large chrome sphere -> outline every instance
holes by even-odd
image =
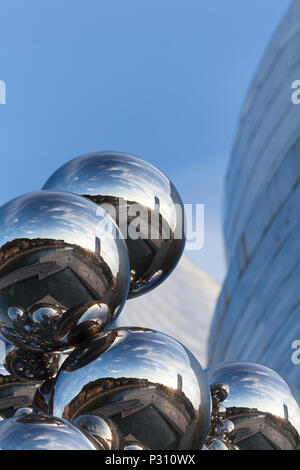
[[[83,433],[76,427],[62,419],[47,416],[28,414],[23,414],[5,420],[0,423],[0,450],[99,450],[100,448],[97,443]]]
[[[88,340],[73,351],[63,364],[54,382],[49,401],[49,413],[72,421],[82,414],[93,414],[109,418],[117,425],[127,442],[137,441],[145,449],[199,449],[205,440],[210,422],[210,393],[206,377],[196,358],[182,345],[170,337],[156,331],[139,328],[120,328],[110,330]]]
[[[105,208],[116,221],[126,241],[130,258],[131,278],[129,297],[133,297],[149,291],[163,281],[170,273],[176,265],[180,258],[185,244],[183,205],[180,197],[175,187],[165,175],[149,163],[130,155],[110,152],[99,152],[81,156],[67,163],[60,168],[48,179],[43,189],[59,190],[75,193],[88,198]]]
[[[126,246],[114,223],[108,214],[92,202],[73,194],[47,191],[41,191],[18,197],[0,208],[0,317],[1,333],[7,340],[24,349],[49,352],[70,347],[78,343],[90,334],[103,329],[113,321],[120,312],[127,297],[129,285],[129,265]]]
[[[235,436],[232,443],[242,450],[272,450],[276,449],[285,450],[291,450],[297,448],[300,443],[300,409],[288,385],[279,374],[267,367],[258,364],[243,362],[229,362],[212,366],[205,370],[211,386],[218,383],[228,384],[229,390],[228,396],[222,403],[226,410],[226,416],[234,425]]]

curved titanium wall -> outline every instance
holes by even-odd
[[[296,366],[292,361],[292,343],[300,338],[300,127],[300,105],[294,105],[291,100],[292,90],[291,85],[294,80],[300,80],[300,0],[295,0],[276,32],[254,79],[245,103],[225,182],[224,236],[229,267],[227,276],[217,304],[209,341],[209,363],[231,360],[246,360],[258,362],[269,366],[281,373],[292,384],[300,389],[300,365]]]

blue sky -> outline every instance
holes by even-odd
[[[291,0],[28,0],[2,0],[0,6],[0,78],[7,84],[7,105],[0,105],[0,151],[2,175],[0,189],[0,204],[23,193],[40,189],[50,174],[65,162],[83,153],[100,150],[116,150],[140,156],[158,167],[173,180],[185,203],[205,203],[205,243],[202,251],[188,253],[198,265],[220,282],[226,271],[223,253],[222,228],[222,195],[223,179],[244,97],[253,75],[275,28],[289,5]]]

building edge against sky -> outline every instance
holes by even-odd
[[[287,379],[290,384],[300,392],[300,365],[296,365],[292,359],[294,342],[300,339],[300,151],[300,105],[293,104],[291,98],[293,92],[291,85],[296,80],[300,80],[300,0],[296,0],[292,4],[275,33],[254,78],[244,105],[225,181],[224,222],[224,235],[228,265],[228,273],[218,300],[209,339],[209,364],[233,360],[243,360],[261,363],[274,369]]]
[[[220,291],[220,285],[211,278],[207,273],[203,271],[187,257],[183,256],[174,271],[164,283],[146,295],[128,300],[119,318],[114,326],[140,326],[161,331],[175,338],[191,350],[204,368],[207,363],[207,340],[216,302]]]

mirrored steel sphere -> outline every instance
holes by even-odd
[[[5,420],[0,423],[0,450],[98,450],[99,446],[76,427],[62,419],[46,416],[27,414],[23,414]]]
[[[130,445],[126,445],[124,448],[125,451],[137,451],[148,450],[146,449],[142,446],[138,444],[128,444]]]
[[[127,297],[130,277],[128,257],[125,243],[110,216],[91,201],[69,193],[42,191],[18,197],[0,208],[0,322],[2,335],[9,341],[26,350],[50,352],[70,348],[88,336],[102,330],[114,320],[120,312]]]
[[[220,439],[215,438],[211,440],[211,441],[208,448],[204,449],[206,450],[217,451],[226,451],[230,450],[228,443]]]
[[[129,297],[133,297],[151,290],[163,281],[170,273],[176,265],[180,258],[185,244],[183,205],[180,197],[175,187],[166,176],[152,165],[136,157],[122,153],[106,152],[99,152],[81,156],[67,163],[60,168],[48,179],[43,189],[65,191],[71,192],[89,198],[106,209],[115,220],[126,240],[129,254],[131,271],[131,280]]]
[[[123,437],[115,424],[108,418],[104,418],[98,415],[88,414],[84,415],[81,415],[74,419],[73,422],[76,426],[83,430],[87,433],[93,436],[100,444],[104,450],[122,450],[124,446],[124,441]]]
[[[220,437],[221,438],[225,439],[231,436],[235,431],[235,427],[232,421],[224,419],[222,424],[217,427],[217,433]]]
[[[233,442],[242,450],[290,450],[300,447],[300,409],[290,390],[289,386],[281,376],[269,368],[258,364],[243,362],[228,362],[209,367],[206,372],[210,385],[221,383],[228,384],[228,397],[221,403],[226,409],[225,429],[220,429],[221,437],[234,431]]]
[[[21,416],[25,414],[30,415],[34,414],[33,408],[25,407],[24,408],[20,408],[14,413],[14,417],[16,417]]]
[[[82,414],[90,413],[111,419],[121,431],[126,441],[138,442],[143,448],[154,449],[199,449],[206,439],[210,421],[210,393],[206,377],[196,358],[182,345],[170,337],[156,331],[139,328],[120,328],[110,330],[92,338],[83,343],[73,351],[63,364],[54,382],[49,401],[49,413],[72,421]]]

